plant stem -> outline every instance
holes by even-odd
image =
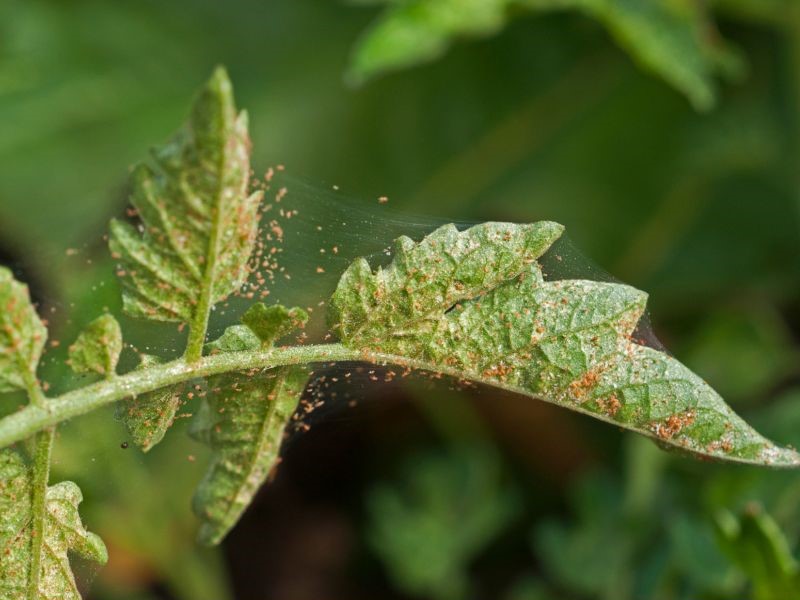
[[[43,548],[46,507],[46,496],[49,480],[51,455],[55,431],[55,427],[51,426],[39,432],[35,444],[34,460],[32,465],[33,479],[31,493],[31,521],[30,525],[32,534],[31,547],[31,561],[28,581],[27,598],[31,600],[36,600],[40,599],[39,586],[41,571],[41,560]],[[30,405],[40,410],[46,410],[47,402],[40,385],[34,374],[26,371],[27,375],[26,380]]]
[[[31,530],[32,534],[30,570],[29,574],[27,596],[28,600],[40,600],[39,584],[41,571],[41,561],[43,549],[46,512],[46,496],[49,480],[51,453],[54,439],[55,427],[48,427],[39,433],[37,437],[33,468],[32,498],[31,511]]]
[[[333,361],[369,361],[370,357],[361,351],[348,349],[338,344],[298,346],[265,350],[224,353],[203,357],[194,362],[181,359],[128,373],[109,380],[101,381],[50,399],[45,402],[33,401],[20,410],[0,420],[0,448],[4,447],[27,438],[46,428],[114,402],[188,380],[229,372],[269,368],[286,365]],[[400,363],[404,360],[398,357],[396,361],[385,361]]]

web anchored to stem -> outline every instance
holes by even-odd
[[[119,323],[108,313],[92,321],[69,349],[69,366],[77,372],[93,374],[104,379],[53,398],[43,396],[36,374],[47,334],[24,285],[0,268],[0,392],[24,390],[30,403],[0,421],[0,592],[5,599],[79,598],[67,557],[70,550],[101,563],[107,558],[103,541],[83,528],[77,509],[82,494],[71,481],[49,486],[49,467],[54,431],[61,422],[115,402],[134,442],[148,452],[170,428],[191,384],[204,379],[207,391],[200,398],[190,433],[211,447],[213,460],[193,499],[203,543],[217,544],[237,521],[277,461],[283,432],[306,388],[310,364],[361,361],[429,371],[500,388],[558,405],[643,434],[678,450],[725,461],[788,467],[800,466],[800,455],[765,439],[738,417],[709,385],[670,356],[638,343],[632,336],[644,310],[647,295],[626,285],[582,280],[546,281],[538,261],[564,230],[552,221],[529,224],[483,223],[461,231],[453,225],[442,226],[420,241],[399,237],[389,266],[376,269],[361,258],[344,271],[330,302],[329,325],[339,343],[275,346],[276,342],[303,328],[309,316],[303,309],[255,303],[216,340],[205,344],[210,311],[253,277],[263,192],[251,192],[247,115],[236,112],[228,76],[219,68],[197,97],[187,125],[165,146],[134,170],[131,202],[142,225],[112,221],[110,247],[123,288],[123,308],[131,317],[189,325],[189,337],[183,357],[169,362],[143,354],[138,368],[123,374],[116,373],[123,342]],[[20,441],[36,438],[31,457]]]

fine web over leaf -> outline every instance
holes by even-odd
[[[123,308],[130,316],[163,321],[175,321],[190,325],[190,333],[185,354],[187,360],[194,361],[201,357],[210,310],[218,303],[240,288],[249,274],[248,265],[257,237],[263,191],[250,192],[250,147],[247,114],[236,111],[231,84],[224,69],[218,68],[196,98],[187,124],[168,144],[153,153],[151,160],[137,166],[133,172],[131,202],[141,221],[138,231],[128,223],[116,220],[111,223],[110,250],[120,262],[117,273],[123,283]],[[124,401],[119,412],[136,444],[147,451],[160,441],[174,421],[185,387],[179,384]],[[156,358],[144,358],[142,366],[156,362]]]
[[[77,373],[96,373],[108,377],[115,374],[123,344],[122,335],[119,324],[113,316],[106,314],[92,321],[69,348],[69,366]]]
[[[545,281],[536,260],[561,233],[560,225],[544,222],[531,225],[487,223],[459,232],[453,225],[443,226],[418,243],[402,237],[397,241],[393,263],[374,272],[364,258],[356,261],[343,275],[331,301],[331,324],[345,346],[406,359],[423,368],[505,388],[563,406],[647,435],[668,446],[719,459],[774,465],[798,465],[798,455],[763,438],[733,412],[710,386],[671,356],[637,343],[632,336],[645,307],[646,294],[626,285],[579,280]]]
[[[246,373],[232,373],[212,378],[209,382],[209,391],[192,426],[192,436],[209,445],[213,453],[210,466],[193,499],[193,509],[202,522],[198,535],[199,542],[206,544],[218,544],[236,523],[277,462],[285,428],[296,408],[308,378],[306,366],[300,365]],[[302,309],[256,303],[242,317],[243,325],[230,326],[220,339],[208,345],[214,353],[269,348],[279,338],[304,325],[308,316]]]
[[[326,374],[307,387],[309,366],[316,364],[390,363],[499,387],[559,405],[644,434],[666,445],[712,458],[772,466],[798,466],[796,453],[775,446],[744,423],[707,384],[669,355],[642,344],[633,334],[644,312],[646,295],[628,286],[580,279],[546,279],[542,273],[543,256],[564,230],[551,221],[529,224],[487,223],[464,229],[445,224],[417,242],[400,236],[391,264],[385,242],[399,233],[430,233],[432,221],[391,220],[375,211],[330,205],[315,190],[306,208],[289,207],[295,191],[280,187],[265,211],[274,210],[254,258],[261,192],[249,193],[250,183],[270,189],[270,174],[262,182],[250,182],[248,133],[244,114],[237,115],[227,75],[219,69],[199,95],[187,127],[134,173],[132,202],[141,220],[137,228],[123,221],[112,222],[111,247],[123,287],[125,311],[132,316],[190,326],[184,356],[173,359],[141,353],[140,367],[116,373],[123,341],[115,319],[107,315],[91,323],[70,348],[70,364],[79,372],[95,372],[106,378],[47,399],[36,373],[47,335],[24,287],[4,267],[0,273],[0,391],[27,391],[30,403],[0,419],[0,483],[3,584],[31,599],[78,596],[66,557],[69,549],[101,563],[106,557],[102,542],[83,528],[77,510],[81,492],[70,482],[49,486],[49,462],[57,424],[116,402],[134,442],[146,451],[163,438],[184,401],[193,402],[193,434],[211,447],[212,462],[193,499],[202,543],[218,543],[237,521],[278,461],[281,441],[301,397],[326,394]],[[212,307],[221,329],[228,314],[244,315],[213,342],[204,343]],[[329,321],[338,344],[320,322],[325,296],[334,288]],[[303,329],[287,347],[275,344],[296,329]],[[165,346],[155,339],[140,344],[148,353]],[[35,448],[29,465],[17,452],[22,448]],[[269,296],[272,304],[252,304]]]
[[[242,285],[248,274],[248,263],[257,235],[262,191],[249,192],[250,170],[250,145],[246,112],[236,113],[231,84],[224,70],[219,68],[195,100],[188,123],[168,144],[154,152],[151,160],[137,166],[133,172],[131,202],[142,222],[139,230],[127,223],[115,220],[111,224],[110,250],[121,263],[118,272],[123,284],[124,309],[129,315],[150,319],[189,323],[197,335],[204,335],[210,307],[228,296]]]
[[[116,414],[124,422],[133,442],[144,452],[148,452],[161,441],[174,422],[178,411],[183,402],[183,396],[186,384],[180,383],[124,400],[118,404]],[[155,356],[144,354],[140,357],[139,369],[144,369],[162,363],[161,359]]]

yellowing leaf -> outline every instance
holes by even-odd
[[[16,389],[30,390],[35,384],[37,367],[47,336],[47,331],[38,316],[31,303],[27,286],[15,280],[10,270],[0,265],[0,392],[12,391]]]
[[[107,551],[101,539],[84,528],[78,512],[78,506],[82,500],[81,492],[73,482],[67,481],[48,487],[45,498],[44,536],[40,561],[39,584],[35,600],[81,600],[69,562],[68,552],[73,552],[86,559],[103,564],[107,561]],[[31,566],[33,562],[33,538],[30,524],[32,517],[32,474],[15,450],[0,450],[0,596],[5,600],[34,600],[28,593]]]
[[[439,229],[417,244],[406,238],[399,239],[392,264],[374,272],[363,258],[355,262],[343,275],[332,298],[331,319],[345,346],[409,359],[425,368],[507,389],[569,408],[647,435],[664,444],[709,457],[768,465],[800,465],[800,456],[792,450],[780,448],[758,434],[736,415],[710,386],[671,356],[635,342],[632,335],[644,309],[647,295],[626,285],[577,280],[545,281],[536,260],[562,230],[552,222],[529,225],[486,223],[459,233],[452,224]]]

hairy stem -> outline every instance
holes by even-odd
[[[185,358],[135,371],[81,388],[50,399],[45,402],[33,402],[15,413],[0,420],[0,448],[4,447],[27,438],[46,428],[114,402],[188,380],[229,372],[269,368],[286,365],[333,361],[347,361],[370,360],[363,352],[346,348],[338,344],[297,346],[260,351],[221,353],[190,362]],[[384,362],[402,362],[398,356],[396,361]]]
[[[48,427],[38,434],[36,441],[33,469],[32,498],[31,511],[31,525],[32,539],[30,571],[28,582],[27,600],[40,600],[39,585],[41,570],[41,561],[43,549],[46,506],[46,496],[49,480],[51,455],[55,431],[55,427]]]

